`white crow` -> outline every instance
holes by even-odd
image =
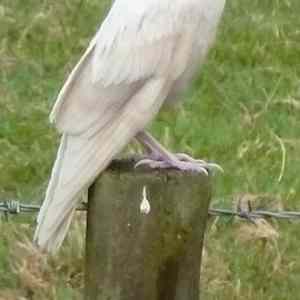
[[[67,232],[75,209],[83,194],[96,178],[134,137],[152,153],[147,158],[137,164],[148,164],[152,167],[173,168],[196,171],[207,173],[206,169],[213,166],[184,154],[172,154],[160,144],[148,133],[144,129],[154,118],[164,103],[171,103],[186,88],[204,60],[208,51],[214,40],[216,29],[224,8],[225,0],[115,0],[108,14],[83,55],[69,76],[60,92],[50,117],[62,135],[60,145],[44,201],[38,217],[34,240],[39,247],[53,253],[59,248]]]

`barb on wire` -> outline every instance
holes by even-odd
[[[235,211],[230,209],[212,208],[209,209],[209,215],[213,216],[228,217],[239,217],[251,221],[255,219],[262,218],[270,218],[295,220],[298,219],[300,220],[300,212],[292,211],[278,211],[256,210],[247,210],[239,208]],[[40,205],[35,205],[23,204],[16,200],[7,200],[9,201],[0,202],[0,212],[4,213],[6,216],[18,214],[23,213],[37,213],[40,209]],[[86,203],[83,203],[77,207],[77,211],[84,211],[88,209]]]

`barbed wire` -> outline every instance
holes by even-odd
[[[40,208],[40,205],[34,205],[21,203],[20,201],[16,200],[6,200],[8,201],[4,201],[0,202],[0,214],[1,212],[7,215],[14,215],[22,213],[35,213],[39,212]],[[80,211],[84,211],[88,209],[87,208],[86,206],[83,202],[80,206],[78,206],[76,210]]]
[[[258,210],[244,209],[238,206],[237,210],[222,208],[215,208],[211,207],[209,210],[209,215],[213,216],[226,217],[237,217],[251,221],[251,220],[261,218],[267,218],[284,219],[293,220],[300,219],[300,212],[296,211],[272,211],[257,209]],[[9,200],[0,202],[0,213],[2,212],[5,216],[12,215],[16,215],[22,213],[36,213],[40,211],[40,206],[38,205],[24,204],[17,200]],[[83,203],[77,207],[76,211],[87,211],[87,204]]]
[[[228,209],[209,208],[209,214],[213,216],[229,216],[233,217],[236,216],[241,218],[248,219],[267,218],[265,217],[280,219],[299,219],[300,221],[300,212],[292,211],[279,211],[281,212],[263,210],[243,211],[235,211]]]

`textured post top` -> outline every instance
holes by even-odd
[[[135,168],[135,164],[136,164],[138,160],[137,158],[130,157],[123,159],[116,159],[112,161],[106,170],[104,174],[106,173],[115,174],[121,175],[130,174],[130,176],[140,176],[147,175],[151,177],[166,178],[176,178],[180,179],[187,178],[197,178],[198,182],[206,186],[211,184],[211,176],[200,173],[188,171],[182,171],[174,169],[153,169],[146,166],[142,166]],[[99,181],[103,175],[102,173],[95,182]]]

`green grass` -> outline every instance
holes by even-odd
[[[166,113],[152,125],[153,132],[172,149],[189,152],[197,156],[218,162],[225,170],[225,174],[216,176],[214,204],[220,206],[231,206],[233,197],[238,194],[268,195],[267,208],[279,205],[287,209],[300,209],[300,17],[300,2],[296,0],[229,0],[216,44],[201,74],[185,97],[185,105],[176,112]],[[0,7],[0,199],[15,198],[38,202],[42,197],[57,148],[58,135],[48,124],[48,114],[62,82],[84,49],[108,6],[108,1],[92,0],[88,1],[72,0],[64,1],[2,0]],[[298,257],[300,244],[298,223],[272,222],[265,227],[256,228],[235,220],[216,219],[211,221],[208,232],[202,281],[205,299],[266,299],[275,300],[299,299],[300,263]],[[82,284],[82,242],[78,236],[79,228],[75,229],[59,257],[45,264],[35,265],[32,258],[33,250],[24,239],[32,236],[33,218],[13,218],[10,223],[0,221],[0,299],[16,299],[21,295],[27,299],[75,299],[79,297]],[[34,265],[31,274],[18,273],[27,262]],[[283,153],[286,159],[283,166]],[[43,279],[36,282],[37,276]],[[81,245],[77,251],[75,245]]]

